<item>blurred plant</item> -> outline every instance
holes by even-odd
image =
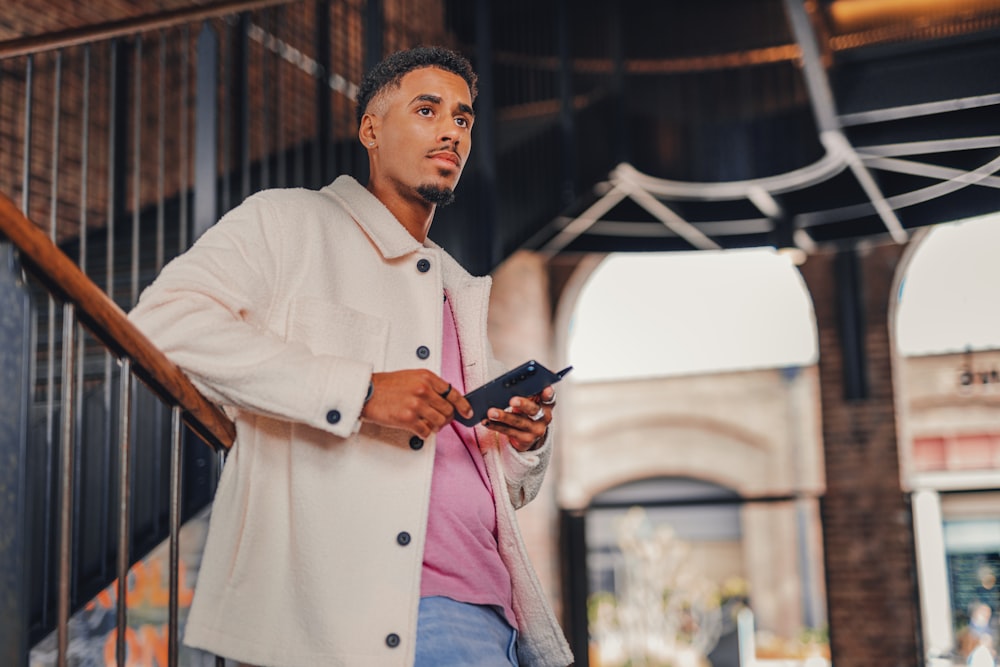
[[[589,600],[588,611],[596,653],[591,663],[605,667],[695,667],[706,664],[705,657],[717,644],[723,628],[722,601],[745,598],[745,586],[731,580],[725,592],[704,577],[692,566],[690,545],[679,538],[669,525],[653,526],[643,508],[633,507],[617,521],[617,539],[624,560],[616,575],[618,594],[600,593]]]

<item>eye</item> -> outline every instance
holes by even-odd
[[[456,117],[455,122],[458,126],[464,128],[469,128],[470,124],[468,119],[464,117]]]
[[[417,111],[418,114],[425,117],[433,117],[433,110],[429,107],[420,107]]]

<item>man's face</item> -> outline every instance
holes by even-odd
[[[386,90],[372,102],[369,109],[376,118],[374,122],[378,149],[373,175],[406,197],[415,195],[432,204],[444,204],[450,201],[471,149],[471,131],[474,119],[469,88],[463,77],[431,66],[409,72],[401,79],[399,88]]]

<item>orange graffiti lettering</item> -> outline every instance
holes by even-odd
[[[169,603],[169,579],[164,577],[162,564],[156,560],[148,564],[139,562],[130,570],[128,579],[129,587],[126,593],[126,606],[131,607],[147,604],[154,607],[166,607]],[[86,609],[91,611],[95,609],[113,609],[117,603],[117,578],[112,584],[87,604]],[[180,561],[178,571],[178,606],[182,608],[190,606],[194,592],[188,583],[186,563]]]
[[[126,655],[126,667],[165,667],[168,663],[168,645],[167,628],[163,626],[155,627],[151,625],[142,625],[137,631],[133,628],[127,628],[125,633]],[[109,634],[104,647],[104,658],[106,666],[113,667],[117,662],[117,628]]]

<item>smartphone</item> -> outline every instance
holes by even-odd
[[[455,417],[459,422],[471,427],[485,419],[489,409],[493,407],[504,409],[509,406],[510,399],[516,396],[529,397],[538,394],[547,386],[557,383],[573,369],[571,365],[558,372],[553,372],[533,359],[526,362],[468,393],[465,397],[473,408],[473,417],[466,419],[457,413]]]

